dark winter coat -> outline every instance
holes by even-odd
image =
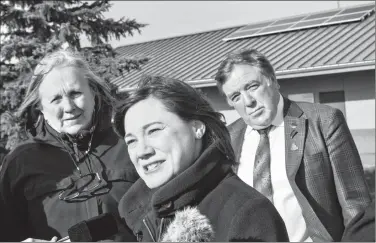
[[[6,157],[0,175],[0,241],[19,241],[29,238],[43,239],[50,240],[53,236],[66,237],[68,228],[79,222],[106,212],[117,212],[118,202],[131,185],[138,179],[138,175],[129,159],[124,141],[118,138],[113,131],[108,117],[103,119],[93,133],[91,149],[85,157],[84,153],[88,148],[88,142],[92,134],[88,133],[74,139],[69,136],[60,134],[53,130],[42,118],[36,127],[30,130],[30,139],[16,148]],[[78,165],[84,175],[91,171],[98,172],[103,179],[95,194],[86,193],[78,199],[74,199],[68,202],[59,199],[59,193],[79,177],[73,159],[78,161]]]
[[[120,215],[127,225],[128,229],[132,231],[136,238],[130,238],[129,241],[159,241],[173,219],[175,213],[189,206],[197,207],[200,213],[208,218],[211,226],[215,232],[212,241],[288,241],[288,236],[282,219],[271,202],[254,189],[246,184],[232,172],[231,163],[215,146],[211,146],[203,152],[194,164],[166,184],[157,189],[149,189],[141,178],[129,190],[120,201],[119,208]]]

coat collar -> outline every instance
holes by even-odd
[[[288,99],[284,97],[284,106],[285,138],[285,149],[286,153],[285,157],[286,161],[286,169],[289,179],[294,180],[296,174],[302,160],[304,150],[306,133],[306,118],[303,112],[295,102],[292,102]]]
[[[286,157],[286,170],[290,184],[302,208],[304,218],[305,218],[311,238],[315,241],[324,241],[332,238],[326,229],[317,217],[315,212],[311,206],[310,203],[300,190],[295,181],[297,172],[301,164],[304,152],[307,129],[307,119],[304,113],[296,103],[284,98],[285,130],[286,144],[285,142]]]
[[[189,205],[194,205],[198,203],[214,188],[226,177],[231,170],[231,162],[225,159],[225,155],[217,148],[215,144],[209,146],[191,166],[166,184],[159,188],[155,189],[149,189],[141,178],[138,180],[123,197],[121,206],[124,214],[129,215],[125,217],[129,225],[135,225],[139,219],[149,211],[153,211],[154,215],[159,218],[171,216],[177,211]]]
[[[67,134],[63,134],[59,133],[52,128],[45,120],[43,115],[39,114],[37,121],[29,122],[27,123],[25,128],[28,136],[28,140],[24,143],[32,143],[34,142],[44,144],[48,144],[60,148],[67,149],[67,145],[71,148],[73,143],[77,144],[79,149],[83,151],[87,149],[90,141],[92,141],[92,149],[100,145],[100,141],[102,140],[106,133],[110,132],[111,128],[110,118],[111,108],[107,105],[103,105],[101,110],[95,115],[94,123],[95,125],[89,130],[80,132],[80,136],[71,136]]]
[[[242,148],[245,134],[247,126],[243,119],[241,118],[229,125],[228,129],[230,133],[231,139],[231,144],[234,150],[235,156],[235,160],[237,163],[235,166],[234,170],[237,171],[237,167],[239,163]]]

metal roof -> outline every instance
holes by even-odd
[[[196,87],[215,86],[213,78],[221,61],[228,53],[238,49],[247,48],[257,49],[266,56],[274,67],[278,79],[333,73],[375,69],[375,11],[369,17],[362,21],[287,32],[224,42],[222,39],[243,26],[222,29],[162,39],[118,47],[117,50],[121,56],[128,57],[140,55],[150,56],[149,62],[142,66],[142,70],[138,71],[134,70],[111,81],[122,90],[134,88],[143,74],[160,74],[185,81]]]

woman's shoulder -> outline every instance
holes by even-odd
[[[217,190],[226,192],[230,194],[232,198],[240,198],[244,201],[245,200],[250,200],[255,201],[259,200],[262,201],[269,200],[252,187],[247,184],[242,180],[235,174],[234,173],[230,173],[228,177],[227,177],[218,185]]]
[[[269,210],[271,207],[271,211],[275,211],[273,204],[269,200],[256,190],[248,185],[244,182],[235,174],[232,173],[223,180],[218,185],[215,189],[210,192],[202,202],[201,207],[206,208],[206,206],[211,207],[211,205],[216,205],[217,208],[226,208],[231,211],[233,215],[241,208],[246,207],[257,210],[259,209],[264,210]]]
[[[245,183],[236,174],[232,174],[223,180],[211,194],[210,199],[205,205],[199,205],[204,212],[212,212],[214,206],[218,212],[213,219],[216,224],[222,231],[226,232],[227,241],[288,241],[288,238],[283,220],[271,202],[259,192]],[[224,227],[222,222],[229,222]]]
[[[7,178],[12,178],[12,183],[18,181],[18,179],[22,178],[26,175],[34,168],[36,163],[46,156],[42,154],[46,151],[39,146],[41,144],[29,142],[31,143],[24,143],[20,144],[13,149],[4,157],[0,175],[0,181],[1,181]]]
[[[43,152],[42,144],[38,143],[35,142],[31,140],[28,140],[23,142],[18,145],[8,153],[4,159],[5,160],[11,160],[24,161],[21,159],[30,159],[30,157],[37,154],[38,154],[40,157]]]

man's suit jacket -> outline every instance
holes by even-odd
[[[363,210],[372,201],[367,187],[359,154],[344,117],[341,111],[325,105],[299,102],[293,102],[284,97],[285,152],[286,169],[290,184],[302,209],[310,236],[315,241],[340,241],[345,227],[353,217]],[[239,161],[246,129],[245,121],[241,118],[228,126],[237,161]],[[233,166],[236,173],[238,166]]]

